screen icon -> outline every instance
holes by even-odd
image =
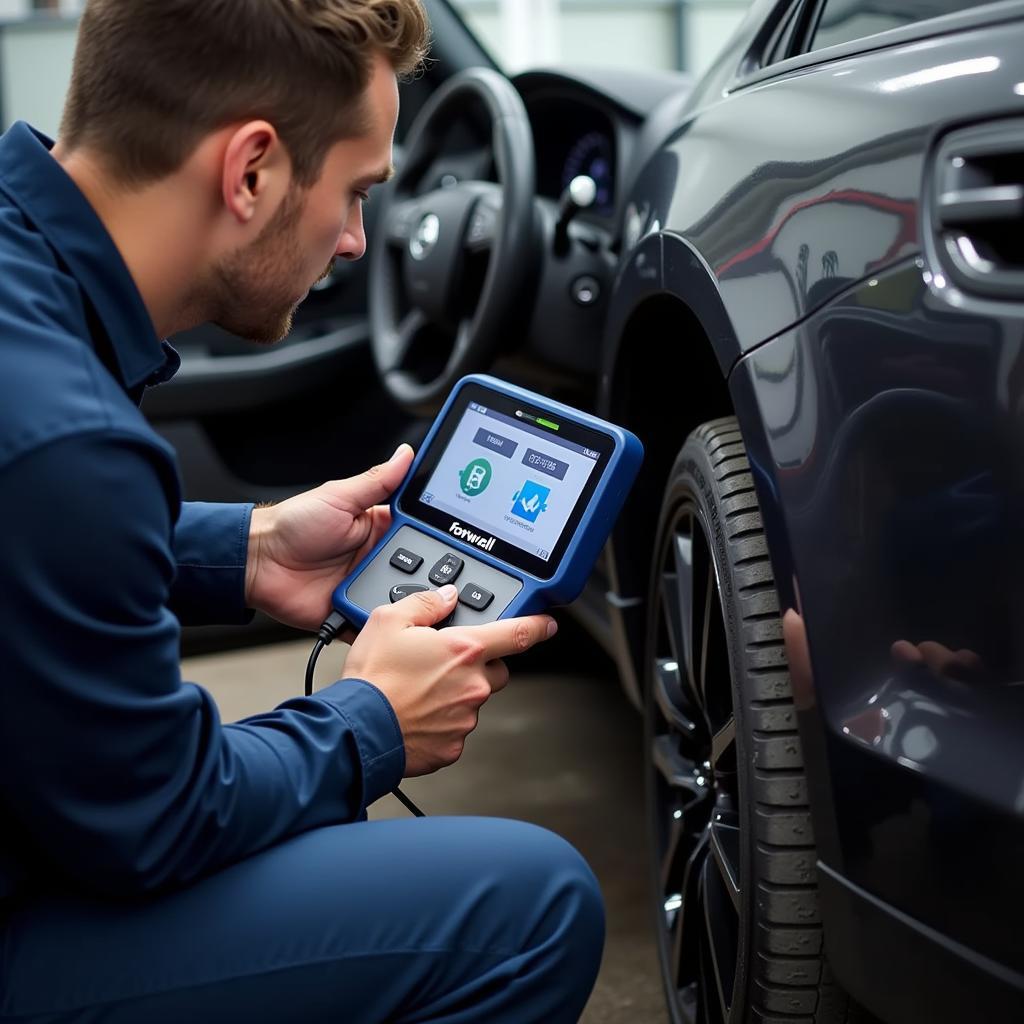
[[[546,502],[551,489],[532,481],[527,481],[513,499],[512,514],[529,522],[536,522],[540,513],[548,510]]]
[[[464,469],[459,472],[461,490],[467,495],[472,497],[480,494],[485,491],[490,482],[492,474],[492,467],[486,459],[480,458],[471,461]]]

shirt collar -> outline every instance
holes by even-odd
[[[15,123],[0,139],[0,187],[43,235],[64,262],[91,303],[109,338],[123,386],[128,390],[169,377],[177,369],[175,353],[158,338],[145,304],[117,247],[85,196],[49,152],[54,143],[22,121]]]

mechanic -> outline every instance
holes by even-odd
[[[0,844],[0,1020],[117,1022],[298,1021],[570,1022],[577,1019],[596,976],[603,940],[603,910],[595,879],[564,840],[524,823],[466,818],[366,821],[366,807],[401,781],[455,762],[485,700],[508,681],[503,657],[537,643],[555,631],[546,615],[439,631],[429,627],[455,607],[455,587],[416,596],[374,614],[350,651],[341,682],[234,725],[222,725],[209,694],[179,677],[179,623],[243,622],[253,608],[308,630],[324,620],[334,585],[387,527],[386,500],[411,464],[408,445],[382,466],[268,508],[181,503],[173,452],[150,428],[137,407],[146,388],[170,378],[179,360],[161,338],[207,320],[267,344],[286,335],[294,308],[333,258],[358,259],[365,247],[360,208],[372,184],[389,176],[399,76],[419,65],[428,33],[420,0],[89,0],[82,18],[73,76],[57,145],[20,123],[0,139],[0,660],[0,770],[3,828]]]

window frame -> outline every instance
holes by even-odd
[[[769,47],[766,53],[765,66],[771,66],[792,55],[794,48],[794,41],[800,34],[807,15],[807,10],[811,3],[807,0],[795,0],[780,20],[776,30],[777,36],[769,42]]]
[[[726,92],[731,94],[797,71],[838,60],[987,26],[1024,20],[1024,0],[994,0],[994,2],[945,15],[921,20],[907,25],[815,50],[806,50],[802,36],[798,47],[791,36],[788,55],[767,64],[768,54],[757,52],[758,44],[764,50],[782,19],[774,21],[770,32],[759,35],[751,52]],[[826,0],[793,0],[804,4],[799,16],[806,26],[807,18],[819,16]]]
[[[963,14],[987,5],[983,4],[975,5],[945,14],[916,19],[896,28],[873,33],[826,46],[814,47],[813,43],[826,8],[832,0],[809,0],[816,9],[811,16],[807,18],[804,25],[799,47],[793,51],[793,55],[800,53],[810,53],[856,43],[876,36],[945,18],[953,14]]]

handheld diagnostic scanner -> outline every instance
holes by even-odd
[[[534,393],[481,374],[460,379],[433,424],[407,476],[391,500],[393,522],[387,534],[333,593],[334,608],[361,629],[373,608],[450,582],[459,588],[458,606],[447,624],[467,625],[541,611],[552,605],[568,603],[579,595],[638,473],[643,455],[642,443],[628,431]]]

